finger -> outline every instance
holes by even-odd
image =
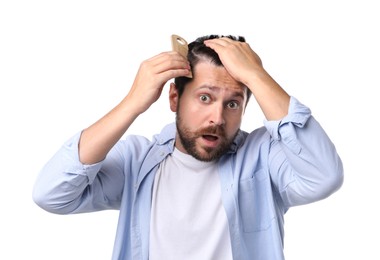
[[[157,74],[166,72],[167,71],[183,70],[190,71],[190,66],[188,62],[187,61],[173,60],[164,60],[163,62],[156,64],[153,68],[153,69]]]
[[[160,62],[156,64],[150,69],[153,77],[154,74],[160,81],[166,81],[173,78],[178,77],[187,76],[191,76],[191,71],[190,66],[187,60],[179,59],[181,60],[171,60],[166,59],[162,60],[159,60]]]
[[[224,46],[224,47],[229,45],[231,44],[235,44],[233,43],[237,42],[231,39],[226,37],[221,37],[223,38],[212,39],[204,41],[204,44],[209,47],[212,46],[216,47],[217,46]]]
[[[183,77],[187,77],[191,75],[191,70],[187,69],[175,69],[171,70],[167,70],[161,73],[161,75],[166,81],[172,79],[172,78]]]
[[[168,53],[164,53],[156,58],[157,59],[152,60],[152,65],[154,66],[165,65],[177,67],[179,66],[181,67],[190,68],[190,64],[189,64],[188,60],[178,53],[176,52],[166,52]]]
[[[190,70],[190,65],[188,61],[183,57],[179,54],[175,52],[165,52],[167,53],[162,53],[151,58],[142,63],[143,70],[147,72],[149,74],[158,74],[163,72],[167,70],[179,69],[183,69]]]
[[[179,60],[186,61],[188,60],[178,53],[174,51],[171,51],[167,52],[163,52],[145,61],[150,62],[153,64],[156,64],[162,62],[167,59]]]

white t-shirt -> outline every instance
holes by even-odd
[[[202,162],[175,149],[174,153],[162,162],[155,177],[153,192],[150,231],[150,239],[149,260],[155,260],[203,260],[232,260],[231,244],[226,214],[221,201],[221,189],[216,162]]]

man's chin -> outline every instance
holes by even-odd
[[[198,160],[206,162],[210,162],[216,160],[220,158],[220,153],[219,153],[217,148],[203,147],[196,149],[196,152],[192,151],[188,153]]]

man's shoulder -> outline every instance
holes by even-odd
[[[176,134],[176,127],[175,123],[170,123],[172,124],[168,124],[162,128],[161,132],[152,136],[152,138],[148,138],[148,137],[137,134],[132,134],[126,135],[124,139],[120,140],[120,145],[132,146],[136,147],[137,146],[147,146],[162,145],[174,139]]]

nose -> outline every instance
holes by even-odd
[[[211,124],[220,126],[225,124],[225,122],[223,112],[224,112],[223,105],[218,104],[214,104],[216,105],[212,106],[210,114],[210,118],[209,123]]]

